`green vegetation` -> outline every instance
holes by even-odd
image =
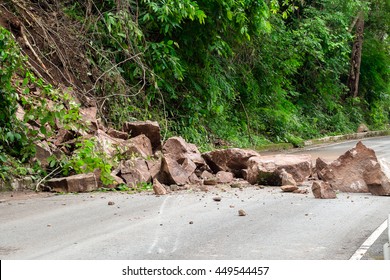
[[[99,73],[88,73],[94,78],[93,87],[81,95],[94,96],[105,124],[118,128],[126,121],[152,119],[161,122],[164,136],[180,135],[205,151],[221,140],[226,145],[241,147],[260,147],[274,143],[285,145],[302,146],[304,139],[353,132],[363,121],[372,129],[386,129],[390,116],[390,0],[237,0],[69,0],[57,1],[59,9],[75,24],[67,30],[85,44],[85,63],[98,69]],[[52,132],[60,119],[62,127],[76,126],[79,118],[78,107],[67,94],[55,90],[41,79],[36,78],[24,65],[25,60],[7,30],[1,27],[0,32],[0,163],[0,173],[2,177],[12,168],[9,157],[23,165],[36,151],[32,141],[42,133],[45,137]],[[64,171],[85,172],[99,168],[103,170],[103,181],[108,182],[111,163],[96,152],[92,142],[82,142],[73,158],[52,161],[51,168],[60,166]],[[358,95],[354,96],[348,87],[348,81],[351,76],[351,58],[358,15],[363,15],[365,25]],[[29,109],[23,120],[16,119],[17,102]],[[40,131],[33,130],[27,123],[35,121],[40,124]],[[47,110],[47,100],[55,101],[54,108]],[[29,92],[34,88],[39,88],[39,98]],[[16,85],[15,75],[23,78]],[[10,7],[13,1],[6,1]]]
[[[385,127],[389,119],[389,1],[337,1],[327,0],[305,1],[220,0],[210,1],[169,0],[163,1],[151,0],[127,1],[92,1],[92,7],[84,1],[72,1],[66,8],[67,14],[76,20],[85,20],[89,23],[85,33],[97,51],[91,54],[91,59],[104,71],[111,70],[97,83],[98,96],[109,96],[113,92],[119,93],[105,100],[107,121],[120,127],[122,122],[133,118],[142,119],[155,118],[167,124],[168,135],[178,134],[204,148],[217,139],[223,139],[236,146],[261,146],[270,142],[288,142],[300,147],[303,139],[355,131],[359,123],[367,122],[373,130]],[[365,12],[366,26],[361,72],[361,82],[358,97],[351,97],[347,84],[350,67],[351,51],[354,34],[352,23],[361,10]],[[121,81],[113,85],[112,80]]]

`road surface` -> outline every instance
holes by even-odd
[[[0,259],[101,259],[214,259],[313,260],[348,260],[365,241],[385,220],[390,212],[390,197],[381,197],[368,194],[355,194],[339,193],[335,200],[326,200],[314,199],[311,193],[305,195],[301,194],[281,193],[279,187],[251,187],[241,191],[235,189],[224,191],[220,189],[208,193],[191,191],[180,192],[158,197],[151,194],[101,193],[72,195],[40,196],[28,199],[17,199],[2,195],[0,202]],[[354,146],[356,141],[349,142],[300,152],[313,154],[313,160],[317,154],[332,160]],[[379,157],[385,157],[390,161],[390,151],[385,149],[390,146],[390,136],[363,140],[366,145],[376,150]],[[380,247],[384,244],[377,240],[377,247],[373,246],[363,257],[367,259],[382,259]],[[246,216],[238,216],[239,209],[245,210]],[[216,196],[221,196],[221,201],[217,202],[212,199]],[[379,239],[384,239],[384,233]],[[114,202],[114,206],[107,203]]]

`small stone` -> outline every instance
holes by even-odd
[[[193,221],[190,221],[189,224],[193,224]]]
[[[298,188],[296,185],[283,185],[282,187],[281,185],[281,190],[284,192],[293,192],[299,189]]]
[[[213,200],[217,202],[221,201],[221,197],[213,197]]]
[[[238,215],[241,216],[246,216],[247,215],[245,211],[241,209],[239,210],[238,211]]]
[[[204,180],[203,184],[206,185],[217,185],[218,183],[218,179],[214,177],[213,178],[209,178]]]
[[[228,206],[231,208],[235,208],[235,206],[233,205]]]
[[[111,201],[109,201],[108,204],[110,206],[115,205],[115,202]]]

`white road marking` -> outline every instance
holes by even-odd
[[[148,251],[148,254],[151,254],[153,250],[154,250],[160,239],[160,232],[161,231],[157,230],[154,240]],[[159,211],[159,215],[162,215],[165,208],[166,203],[169,197],[168,195],[164,200],[160,207]]]
[[[351,260],[361,260],[361,259],[368,250],[373,244],[387,228],[387,218],[368,238],[352,256],[350,259]]]

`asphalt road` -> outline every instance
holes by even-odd
[[[367,194],[355,194],[339,193],[335,200],[326,200],[314,199],[311,193],[305,195],[301,194],[281,193],[278,187],[267,187],[263,188],[251,187],[241,191],[236,189],[217,189],[210,193],[187,191],[158,197],[151,194],[99,193],[72,195],[62,195],[24,199],[2,197],[0,205],[0,259],[168,259],[205,259],[326,260],[349,259],[378,226],[384,222],[390,212],[390,197],[380,197]],[[355,145],[356,141],[300,152],[333,159]],[[366,145],[375,149],[379,157],[385,156],[390,161],[390,151],[385,149],[390,145],[390,137],[363,140]],[[367,259],[382,259],[380,248],[383,244],[378,240],[379,247],[372,249],[363,257]],[[247,216],[238,216],[238,209],[246,210]],[[217,202],[212,199],[216,196],[221,196],[221,201]],[[114,201],[114,205],[107,204]]]

